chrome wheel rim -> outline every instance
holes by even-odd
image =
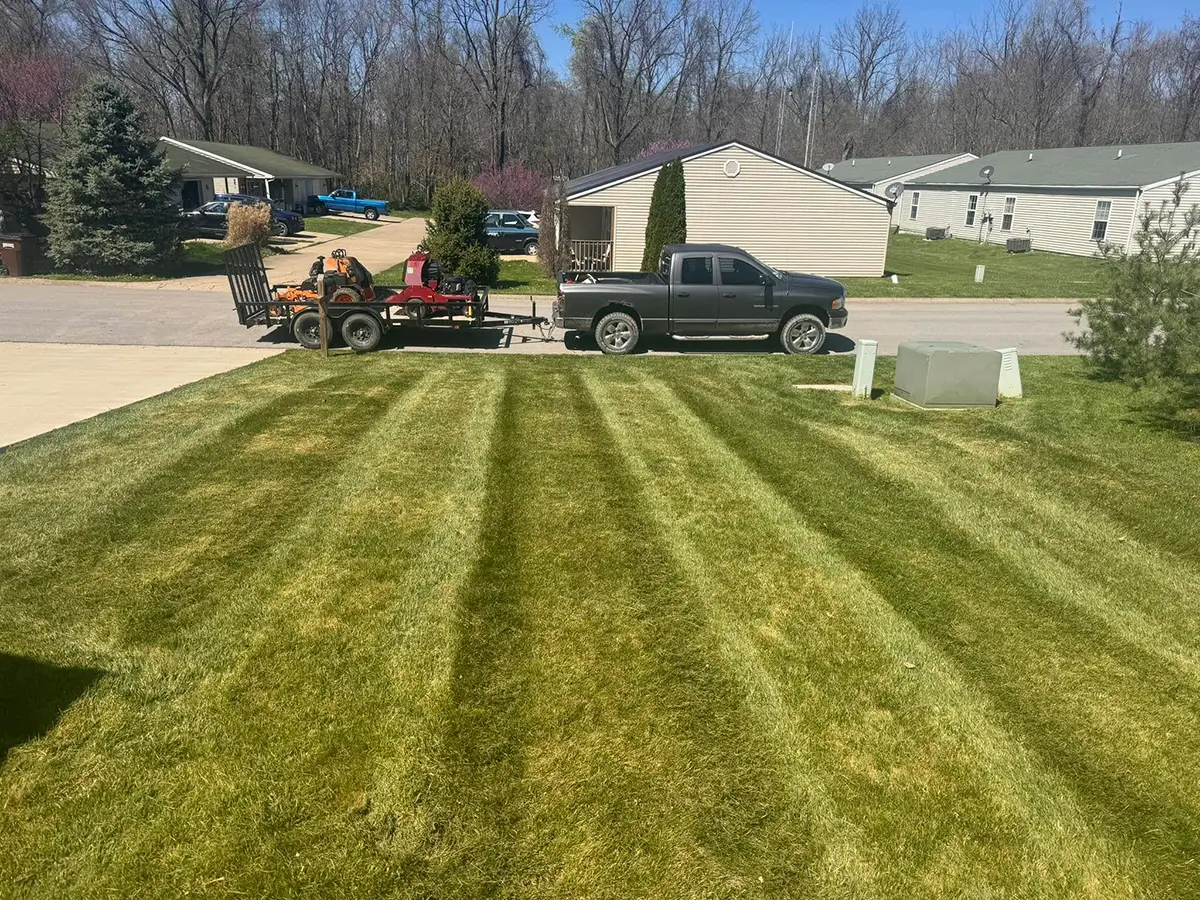
[[[606,324],[602,332],[602,337],[605,345],[615,350],[623,350],[628,346],[632,338],[632,330],[628,323],[621,321],[614,321]]]
[[[805,352],[813,350],[817,345],[820,335],[820,329],[812,322],[800,322],[790,330],[788,341],[790,346],[797,351]]]

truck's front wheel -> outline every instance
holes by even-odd
[[[378,210],[372,207],[368,207],[364,212],[365,218],[371,221],[375,221],[379,218],[379,214]]]
[[[826,329],[819,317],[813,314],[803,313],[794,316],[786,321],[780,333],[780,338],[783,349],[790,354],[813,354],[819,351],[824,344],[826,337]]]
[[[601,351],[607,354],[628,354],[636,347],[640,334],[638,324],[634,317],[624,312],[612,312],[602,317],[597,324],[594,334]]]

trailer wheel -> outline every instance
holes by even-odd
[[[819,351],[824,344],[826,337],[825,327],[818,316],[807,313],[802,313],[789,318],[780,331],[780,339],[783,349],[790,354],[813,354]]]
[[[373,316],[365,313],[354,313],[349,315],[344,319],[341,329],[342,336],[348,346],[358,352],[370,352],[376,350],[381,342],[383,331],[380,321]]]
[[[364,212],[365,218],[371,221],[376,221],[379,217],[379,213],[377,209],[373,207],[368,207]]]
[[[315,350],[321,350],[320,323],[320,316],[318,312],[309,310],[301,313],[293,320],[292,331],[294,336],[298,343],[306,349]]]
[[[612,312],[602,317],[597,324],[594,332],[595,338],[602,352],[609,354],[628,354],[636,347],[639,337],[639,327],[633,316],[623,312]]]

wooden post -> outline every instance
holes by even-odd
[[[327,309],[328,301],[325,296],[321,296],[318,300],[320,327],[321,348],[323,357],[327,358],[329,341],[328,336],[328,326]]]

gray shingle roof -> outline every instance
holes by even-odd
[[[222,162],[160,139],[158,146],[173,167],[184,169],[184,179],[199,177],[257,177],[256,172],[250,169]]]
[[[289,178],[329,178],[336,177],[338,173],[265,148],[196,140],[181,140],[180,143],[192,148],[219,156],[241,166],[276,177]]]
[[[722,146],[728,142],[696,145],[688,148],[662,151],[640,159],[609,167],[569,181],[565,189],[565,195],[569,198],[623,179],[654,170],[671,162],[677,158],[686,158]]]
[[[1172,179],[1181,173],[1200,170],[1200,142],[1187,142],[1099,147],[1001,151],[912,180],[914,184],[981,185],[989,182],[978,174],[982,167],[989,165],[995,167],[989,184],[1014,187],[1140,187]]]
[[[950,153],[907,156],[883,157],[844,160],[835,164],[829,175],[845,183],[857,186],[868,186],[888,180],[901,180],[907,174],[925,167],[962,155],[962,153]]]

